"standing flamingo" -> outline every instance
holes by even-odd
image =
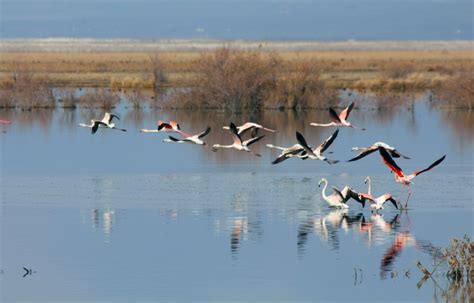
[[[405,175],[401,168],[398,166],[390,155],[383,147],[379,147],[379,152],[384,162],[391,170],[394,174],[395,181],[403,185],[408,187],[409,193],[405,204],[405,208],[407,208],[408,200],[411,194],[411,189],[409,186],[414,178],[418,175],[430,170],[441,163],[445,159],[446,155],[445,155],[431,164],[429,167],[422,170],[416,171],[409,175]]]
[[[346,209],[350,207],[346,203],[350,198],[354,198],[357,201],[361,203],[363,208],[365,205],[365,201],[359,200],[356,192],[346,185],[341,192],[335,186],[331,188],[336,192],[328,196],[326,193],[326,191],[328,184],[327,178],[323,178],[318,182],[318,187],[321,187],[321,184],[324,183],[324,186],[321,193],[324,200],[328,203],[329,207],[333,208]]]
[[[310,123],[311,126],[332,127],[330,126],[339,127],[346,127],[357,128],[349,122],[347,121],[348,117],[354,106],[354,102],[353,102],[347,107],[338,115],[333,108],[329,107],[329,113],[332,120],[332,122],[324,124],[314,123]],[[365,130],[365,128],[361,128],[361,130]]]
[[[237,127],[231,121],[229,128],[233,138],[234,142],[234,143],[230,145],[226,145],[214,144],[212,148],[213,151],[217,151],[217,149],[222,148],[231,149],[235,149],[241,151],[245,151],[250,153],[256,156],[260,157],[260,155],[256,153],[253,153],[248,147],[258,141],[264,137],[264,135],[256,137],[254,137],[245,141],[243,141],[241,137],[238,133]]]
[[[361,199],[364,199],[369,201],[371,209],[376,211],[384,209],[383,205],[387,202],[391,202],[397,210],[398,208],[398,203],[393,197],[390,193],[387,193],[382,195],[378,197],[374,197],[371,192],[371,179],[368,175],[364,181],[367,185],[368,183],[368,188],[367,193],[357,193],[359,194]]]
[[[171,142],[178,143],[188,143],[200,145],[206,145],[205,141],[200,140],[207,135],[208,135],[212,128],[208,127],[205,130],[198,134],[186,137],[182,139],[178,139],[174,137],[170,136],[162,141],[170,143],[173,143]]]
[[[354,151],[358,151],[361,150],[362,152],[360,153],[355,157],[347,161],[350,162],[355,161],[365,157],[366,156],[378,150],[379,146],[384,148],[390,153],[392,157],[397,158],[402,157],[405,159],[411,159],[408,157],[403,155],[395,148],[383,142],[377,142],[368,147],[354,147],[350,150]]]

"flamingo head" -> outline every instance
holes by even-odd
[[[326,182],[327,184],[327,180],[324,178],[323,178],[319,181],[318,186],[319,188],[323,182]]]
[[[369,182],[371,180],[370,176],[367,176],[364,181],[364,182],[366,185],[368,181]]]

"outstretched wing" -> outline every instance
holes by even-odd
[[[107,124],[101,121],[94,121],[91,131],[92,134],[95,134],[97,131],[100,125],[108,126],[107,125]]]
[[[347,161],[350,162],[355,161],[365,157],[366,156],[372,153],[378,149],[376,148],[372,148],[372,147],[360,153],[355,157]]]
[[[381,147],[379,147],[379,152],[385,164],[395,173],[400,177],[403,177],[404,175],[402,170],[395,162],[386,150],[385,148]]]
[[[340,113],[339,118],[341,120],[346,120],[349,116],[349,115],[352,110],[354,106],[354,102],[353,102]]]
[[[337,136],[339,131],[339,129],[338,129],[329,137],[323,142],[319,145],[317,149],[321,150],[320,151],[320,153],[322,153],[333,143]]]
[[[396,200],[392,197],[391,197],[387,199],[386,202],[388,201],[392,203],[395,208],[398,209],[398,204]]]
[[[242,143],[242,145],[247,146],[247,147],[258,141],[264,137],[265,137],[265,135],[261,135],[263,136],[260,136],[253,138],[247,140]]]
[[[198,133],[198,138],[202,138],[209,134],[211,130],[211,128],[209,127],[207,127],[206,130],[205,130],[199,134]]]
[[[345,198],[341,192],[341,191],[336,188],[337,187],[332,186],[333,191],[342,199],[342,202],[345,202]]]
[[[163,128],[168,129],[172,129],[172,126],[168,123],[161,121],[159,121],[158,127],[158,131],[162,130]]]
[[[329,107],[329,113],[331,117],[332,120],[337,123],[341,123],[341,121],[339,117],[333,108]]]
[[[171,141],[178,142],[180,142],[183,141],[172,136],[168,136]]]
[[[304,149],[307,154],[316,157],[316,156],[313,151],[307,143],[305,139],[301,133],[297,132],[296,133],[296,137],[298,142]]]
[[[180,125],[175,121],[171,121],[170,120],[169,125],[171,125],[172,128],[177,130],[181,130]]]
[[[405,159],[410,159],[409,157],[405,156],[398,151],[399,150],[393,149],[395,150],[390,151],[390,153],[393,158],[397,158],[401,157]]]
[[[415,177],[416,176],[422,173],[430,170],[441,163],[445,158],[446,156],[445,154],[444,156],[437,160],[427,168],[419,171],[414,172]]]
[[[233,137],[234,143],[235,144],[241,145],[242,144],[242,140],[238,132],[237,128],[234,123],[231,122],[229,128]]]
[[[288,158],[287,154],[282,154],[278,156],[275,160],[271,162],[274,165],[280,163],[286,160],[287,158],[288,160]]]
[[[119,120],[121,119],[116,115],[114,114],[109,114],[108,124],[109,122],[109,125],[112,121],[114,117],[115,118]]]

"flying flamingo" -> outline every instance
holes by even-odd
[[[328,183],[327,179],[323,178],[318,182],[318,187],[321,187],[321,184],[324,183],[324,186],[321,193],[323,198],[328,204],[330,208],[346,209],[350,207],[346,203],[350,198],[354,198],[357,201],[361,203],[363,208],[365,205],[365,201],[359,200],[357,193],[347,186],[345,186],[341,192],[335,186],[331,188],[336,192],[328,196],[326,193]]]
[[[379,146],[384,148],[390,153],[392,157],[397,158],[401,157],[405,159],[411,159],[408,157],[403,155],[395,148],[383,142],[377,142],[368,147],[354,147],[350,150],[354,151],[358,151],[361,150],[362,152],[360,153],[355,157],[347,161],[349,162],[358,160],[378,150]]]
[[[182,139],[178,139],[174,137],[170,136],[162,141],[172,143],[188,143],[200,145],[206,145],[206,143],[200,139],[202,138],[209,134],[212,128],[208,127],[205,130],[198,134],[186,137]]]
[[[306,152],[308,158],[312,159],[316,159],[320,160],[325,161],[329,164],[334,164],[340,162],[337,160],[331,160],[322,155],[323,152],[333,143],[336,138],[338,134],[339,130],[336,130],[334,133],[318,146],[317,148],[313,149],[308,145],[305,139],[300,132],[296,132],[296,137],[299,144],[303,147],[305,152]]]
[[[243,136],[244,133],[252,129],[251,137],[256,137],[258,133],[258,130],[261,129],[271,132],[276,132],[276,130],[271,129],[263,127],[263,126],[256,123],[251,122],[247,122],[242,125],[237,127],[236,127],[238,131],[238,135]],[[223,129],[229,130],[229,126],[223,126]]]
[[[177,133],[181,135],[186,138],[187,137],[193,136],[182,131],[181,130],[180,125],[175,121],[171,121],[167,122],[160,120],[159,120],[157,124],[157,128],[155,129],[141,129],[140,132],[150,133],[169,132]]]
[[[398,204],[391,194],[387,193],[382,195],[378,197],[374,197],[371,192],[371,179],[368,175],[364,181],[367,185],[368,183],[368,188],[367,193],[357,193],[359,194],[361,199],[368,200],[370,203],[370,207],[374,210],[376,211],[384,209],[383,205],[387,202],[391,202],[397,210],[398,208]]]
[[[96,133],[99,127],[107,128],[112,129],[123,131],[125,132],[127,130],[115,127],[115,123],[112,123],[113,119],[115,118],[119,120],[120,120],[118,116],[117,115],[106,112],[102,120],[91,120],[91,124],[89,125],[82,123],[78,125],[81,127],[91,128],[91,133],[94,134]]]
[[[273,145],[274,144],[267,144],[266,147],[269,148],[277,149],[281,150],[281,152],[279,156],[273,161],[272,160],[272,164],[277,164],[284,161],[289,158],[294,157],[296,157],[304,160],[305,159],[307,158],[306,152],[305,152],[303,147],[299,144],[294,144],[294,145],[287,148]]]
[[[332,122],[324,124],[314,123],[310,123],[311,126],[332,127],[330,126],[339,127],[346,127],[357,128],[349,122],[347,121],[348,117],[354,106],[354,102],[353,102],[347,107],[338,115],[333,108],[329,107],[329,113],[332,120]],[[365,128],[361,128],[361,130],[365,130]]]
[[[405,208],[407,208],[408,200],[411,194],[411,189],[409,186],[414,178],[418,175],[430,170],[441,163],[445,159],[446,155],[445,155],[431,164],[429,167],[422,170],[416,171],[409,175],[405,175],[401,168],[398,166],[390,155],[383,147],[379,147],[379,152],[384,162],[391,170],[394,174],[395,181],[403,185],[408,187],[409,193],[405,204]]]
[[[7,120],[0,120],[0,124],[11,124],[12,122],[13,121]]]
[[[222,148],[231,149],[235,149],[241,151],[245,151],[250,153],[256,156],[260,157],[260,155],[256,153],[253,153],[248,147],[258,141],[264,137],[264,135],[256,137],[251,138],[245,141],[243,141],[241,137],[238,133],[237,127],[231,121],[229,128],[233,138],[234,142],[234,143],[230,145],[226,145],[214,144],[212,148],[213,151],[217,151],[217,149]]]

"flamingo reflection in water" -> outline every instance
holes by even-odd
[[[413,247],[422,251],[428,254],[433,257],[439,254],[440,249],[432,245],[430,242],[416,239],[409,231],[396,233],[394,240],[391,246],[387,248],[381,259],[380,270],[380,277],[383,279],[387,278],[388,273],[391,272],[394,267],[394,263],[400,255],[402,251],[409,247]]]

